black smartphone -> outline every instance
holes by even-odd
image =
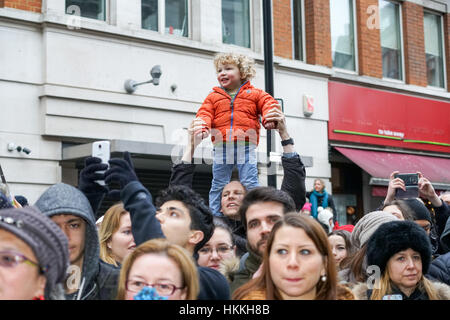
[[[406,191],[405,191],[401,189],[396,189],[395,199],[406,199],[417,198],[419,197],[419,193],[418,186],[419,177],[418,173],[400,173],[394,175],[395,178],[399,178],[403,180],[405,184],[405,187]]]

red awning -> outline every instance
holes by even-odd
[[[341,153],[356,164],[373,177],[381,179],[388,180],[390,175],[394,171],[399,171],[402,173],[410,173],[421,172],[434,185],[435,189],[445,189],[450,188],[450,158],[444,158],[398,153],[394,153],[339,147],[334,147]]]

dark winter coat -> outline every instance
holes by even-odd
[[[447,253],[443,255],[441,255],[432,262],[429,268],[428,274],[425,276],[431,280],[434,280],[450,285],[450,252]]]
[[[446,253],[433,260],[431,264],[427,275],[426,276],[431,279],[439,281],[450,285],[450,219],[448,219],[446,226],[443,232],[441,237],[440,242],[442,248]]]
[[[256,253],[247,245],[248,254],[245,255],[241,258],[239,270],[235,272],[228,275],[229,279],[231,280],[230,287],[232,293],[241,286],[250,281],[255,273],[261,265],[262,260],[261,256]]]

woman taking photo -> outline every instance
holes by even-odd
[[[145,242],[138,246],[125,260],[120,274],[117,300],[132,300],[140,296],[144,289],[153,288],[156,295],[147,300],[157,299],[161,298],[171,300],[196,300],[199,290],[199,285],[197,269],[192,258],[186,250],[176,244],[170,244],[166,239],[154,239]]]
[[[328,241],[326,233],[317,221],[295,213],[289,213],[275,224],[268,238],[260,276],[252,280],[236,290],[233,296],[233,300],[334,300],[338,299],[349,300],[354,298],[349,290],[338,285],[335,263]]]
[[[431,281],[424,277],[428,270],[430,264],[432,252],[429,238],[424,230],[415,223],[410,221],[393,221],[381,225],[373,234],[370,238],[367,244],[367,260],[369,266],[377,266],[380,272],[381,278],[370,287],[368,286],[367,282],[360,283],[353,288],[353,293],[358,300],[446,300],[450,299],[450,287],[445,284]]]

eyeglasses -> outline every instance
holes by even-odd
[[[136,280],[128,280],[126,283],[126,290],[132,292],[138,293],[139,292],[145,287],[153,287],[157,292],[160,296],[169,296],[173,294],[177,289],[182,289],[185,287],[176,287],[175,285],[171,284],[157,283],[153,284],[149,284],[145,282]]]
[[[38,263],[31,261],[30,259],[23,255],[19,253],[11,251],[0,251],[0,266],[6,267],[8,268],[12,268],[16,267],[19,263],[24,263],[28,264],[32,266],[38,267],[41,272],[45,272],[45,268],[40,267]]]
[[[198,252],[202,255],[211,255],[214,250],[216,251],[218,255],[223,255],[227,254],[232,250],[233,246],[227,246],[223,245],[216,248],[206,247],[201,248]]]

